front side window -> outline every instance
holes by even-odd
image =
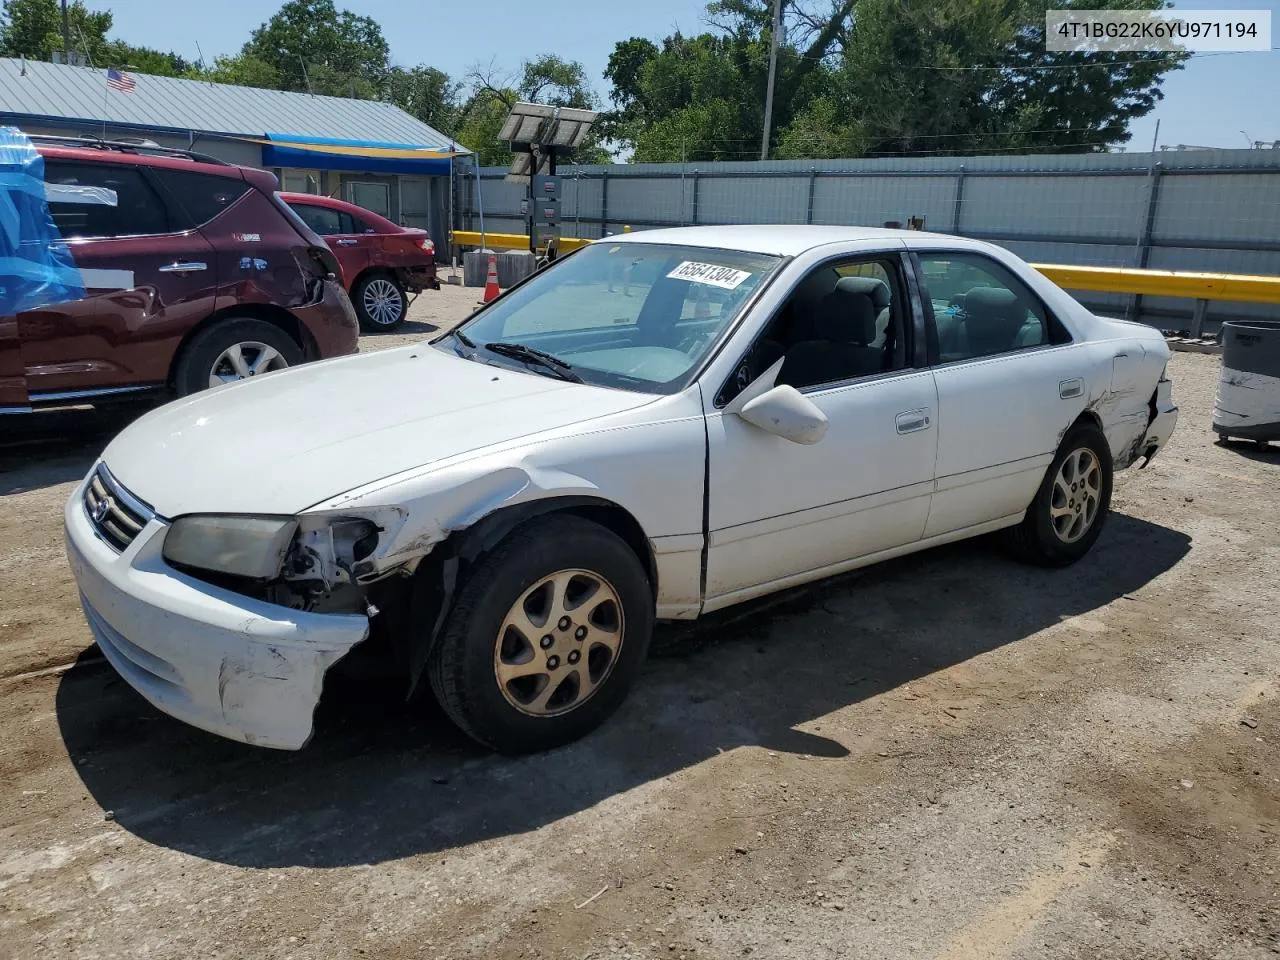
[[[164,234],[172,229],[163,203],[137,168],[101,163],[80,163],[49,159],[44,163],[50,214],[64,239],[125,237]]]
[[[440,342],[474,359],[522,365],[503,344],[520,344],[551,356],[572,377],[594,384],[665,393],[681,389],[739,314],[749,297],[776,268],[781,258],[730,250],[662,244],[597,242],[565,258],[512,291],[459,328],[464,339],[459,349],[455,337]],[[500,353],[485,349],[484,344],[498,344]],[[541,371],[555,376],[554,368]]]
[[[1004,266],[980,254],[942,252],[919,254],[920,276],[925,295],[931,304],[937,332],[939,362],[953,362],[990,356],[1064,341],[1065,334],[1038,298]]]
[[[860,258],[822,264],[800,280],[740,363],[719,397],[721,404],[729,401],[776,362],[783,360],[774,383],[802,389],[818,388],[907,368],[906,306],[897,258]]]

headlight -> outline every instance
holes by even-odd
[[[179,518],[168,531],[163,546],[163,557],[172,564],[257,579],[271,579],[279,573],[283,560],[298,527],[295,518],[206,515]]]

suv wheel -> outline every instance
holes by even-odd
[[[475,739],[502,752],[519,753],[548,749],[577,739],[601,724],[621,704],[645,659],[653,626],[654,600],[648,577],[633,551],[609,529],[573,516],[550,516],[521,525],[482,560],[463,583],[427,669],[431,684],[443,709],[458,726]]]
[[[303,350],[287,333],[272,324],[257,319],[241,318],[217,322],[195,337],[186,348],[176,368],[174,384],[178,396],[185,396],[215,386],[265,374],[299,364],[304,360]]]
[[[357,282],[352,292],[352,300],[357,312],[361,327],[367,332],[388,331],[400,325],[406,317],[407,303],[404,288],[395,277],[387,274],[371,274],[363,277]]]

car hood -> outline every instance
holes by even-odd
[[[152,411],[124,430],[109,445],[102,457],[120,483],[166,518],[191,513],[293,514],[354,488],[402,472],[491,446],[631,409],[656,399],[651,395],[594,387],[463,359],[423,344],[315,363],[200,393]]]

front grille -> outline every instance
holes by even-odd
[[[91,522],[99,536],[118,551],[124,551],[156,514],[149,506],[136,498],[113,477],[105,464],[99,464],[85,489],[83,498],[86,511]]]

